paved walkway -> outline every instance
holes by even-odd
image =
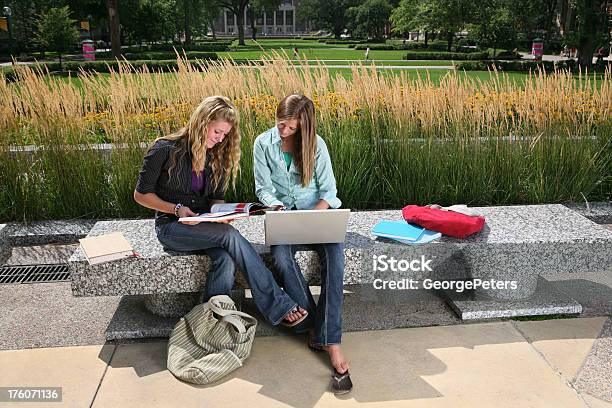
[[[166,369],[166,342],[162,340],[149,342],[0,351],[0,386],[59,386],[63,388],[63,403],[47,406],[94,407],[295,407],[304,408],[333,406],[398,407],[611,407],[612,391],[610,382],[612,318],[597,317],[523,322],[510,321],[490,323],[346,333],[343,341],[346,352],[352,362],[353,392],[339,399],[328,392],[330,371],[324,354],[310,352],[305,346],[305,338],[297,336],[257,337],[251,355],[243,367],[213,386],[193,386],[176,380]],[[17,403],[1,406],[23,406]]]
[[[68,283],[0,285],[0,387],[63,387],[63,402],[50,404],[36,403],[35,406],[100,407],[296,407],[300,408],[356,406],[371,407],[555,407],[612,407],[612,332],[610,276],[556,276],[552,282],[581,302],[592,317],[530,321],[509,320],[463,325],[444,305],[436,303],[434,298],[403,300],[399,298],[380,299],[369,293],[347,295],[345,324],[349,324],[366,304],[379,311],[372,314],[388,325],[392,316],[396,316],[398,326],[441,325],[388,330],[347,332],[343,338],[343,346],[350,360],[354,391],[339,399],[329,392],[330,370],[326,355],[312,352],[305,347],[306,338],[299,336],[256,337],[250,358],[242,368],[212,386],[193,386],[176,380],[166,369],[166,339],[136,342],[104,343],[104,331],[121,297],[73,298]],[[60,261],[72,252],[74,245],[13,248],[9,264]],[[363,327],[376,328],[377,321],[366,321]],[[9,404],[0,402],[0,406],[28,406],[22,403]]]
[[[451,65],[440,66],[428,65],[401,66],[393,65],[376,65],[376,70],[420,70],[424,69],[429,70],[452,70],[456,68]],[[337,65],[325,64],[325,68],[331,68],[350,69],[354,67],[354,65]],[[316,65],[294,65],[295,67],[304,68],[316,68]],[[363,67],[370,68],[370,64],[367,64]],[[377,64],[379,63],[377,60]]]

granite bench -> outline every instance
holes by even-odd
[[[516,282],[517,288],[479,289],[460,293],[450,290],[443,291],[452,308],[464,319],[495,317],[531,314],[580,313],[580,304],[560,293],[553,293],[539,274],[587,272],[611,273],[612,265],[612,232],[562,205],[532,205],[524,206],[478,207],[488,221],[480,233],[463,240],[444,237],[438,241],[419,246],[404,245],[370,235],[371,228],[382,219],[402,220],[400,210],[351,212],[345,246],[345,284],[350,285],[409,279],[417,281],[451,281],[477,279]],[[69,260],[72,277],[73,296],[106,296],[121,295],[139,299],[151,313],[161,316],[179,316],[184,314],[197,302],[197,293],[202,286],[210,266],[208,257],[203,254],[169,252],[164,250],[155,235],[153,219],[104,221],[96,222],[88,237],[121,230],[141,257],[90,266],[79,248]],[[233,225],[252,243],[270,267],[270,249],[264,243],[263,216],[233,221]],[[374,258],[382,255],[399,260],[430,259],[429,270],[374,269]],[[297,252],[296,259],[310,284],[319,284],[317,254],[305,248]],[[238,272],[236,284],[238,288],[247,288],[243,275]]]
[[[70,244],[75,243],[78,239],[86,236],[94,225],[96,221],[92,220],[72,220],[70,221],[56,220],[50,221],[40,221],[28,222],[27,224],[19,223],[0,224],[0,265],[4,263],[11,255],[13,247],[42,245],[53,244]]]
[[[5,224],[0,224],[0,265],[4,263],[10,256],[11,248],[8,241],[7,236],[9,232],[9,227]]]

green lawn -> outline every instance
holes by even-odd
[[[434,84],[439,85],[440,81],[447,75],[452,73],[448,70],[437,70],[415,69],[413,70],[379,70],[380,74],[384,76],[395,75],[400,75],[401,71],[410,80],[416,80],[419,76],[423,79],[429,78]],[[456,73],[460,79],[475,79],[486,83],[494,78],[496,74],[492,73],[479,71],[461,71]],[[518,85],[522,86],[524,82],[528,77],[529,74],[517,72],[511,72],[498,74],[503,77],[508,77],[511,81],[515,81]],[[333,79],[338,74],[350,80],[352,74],[350,69],[338,68],[329,68],[330,75]],[[82,88],[82,81],[78,78],[68,78],[60,77],[59,79],[63,81],[70,81],[74,86]],[[598,85],[602,82],[598,80],[591,83]],[[577,74],[574,79],[577,83],[579,80]],[[100,74],[104,77],[108,77],[110,74]]]
[[[383,70],[379,71],[381,75],[385,76],[392,75],[399,75],[402,71],[406,77],[411,80],[417,80],[419,77],[423,79],[429,78],[434,84],[439,85],[440,81],[446,76],[453,73],[449,70],[441,70],[415,69],[413,70]],[[461,71],[456,73],[460,79],[477,79],[483,81],[489,81],[495,78],[495,74],[481,71]],[[527,78],[529,74],[518,72],[502,73],[500,75],[508,77],[511,81],[515,81],[522,86]],[[329,71],[331,76],[340,75],[346,78],[351,78],[351,71],[347,69],[330,68]]]

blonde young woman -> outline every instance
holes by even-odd
[[[336,184],[327,147],[323,139],[315,133],[316,122],[314,104],[310,99],[302,95],[293,94],[284,98],[277,107],[275,126],[258,136],[254,145],[254,172],[257,196],[264,205],[290,210],[339,208],[341,203],[337,196]],[[328,352],[332,366],[335,370],[331,389],[336,393],[349,392],[352,386],[348,371],[349,365],[341,350],[344,255],[342,244],[317,244],[313,245],[321,261],[321,294],[316,304],[307,284],[294,258],[297,247],[293,245],[280,245],[271,247],[274,263],[281,275],[285,291],[303,308],[311,312],[310,317],[296,327],[298,331],[308,330],[310,334],[309,347],[314,350],[324,350]]]
[[[206,279],[201,300],[205,302],[214,295],[229,294],[233,286],[235,266],[239,266],[244,273],[250,285],[255,303],[264,317],[272,324],[296,325],[307,317],[307,313],[276,284],[272,275],[250,243],[235,229],[227,223],[180,223],[177,218],[192,216],[209,211],[211,205],[223,202],[225,192],[230,182],[234,183],[238,170],[240,155],[240,136],[238,128],[239,118],[237,110],[227,97],[213,96],[205,99],[193,112],[187,125],[174,134],[158,138],[145,156],[134,193],[135,201],[147,208],[156,210],[155,226],[157,237],[164,247],[176,251],[190,251],[203,250],[210,256],[213,265]]]

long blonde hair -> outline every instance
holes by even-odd
[[[202,171],[206,167],[207,151],[208,125],[215,120],[223,120],[229,123],[232,127],[228,135],[211,149],[210,165],[212,170],[212,183],[215,190],[223,179],[223,189],[226,190],[231,180],[233,188],[239,169],[239,162],[241,154],[239,124],[239,114],[237,109],[226,96],[211,96],[204,99],[193,112],[186,126],[172,134],[161,137],[155,140],[163,140],[178,141],[175,148],[171,153],[171,164],[168,170],[169,177],[171,177],[171,172],[176,166],[178,160],[183,158],[187,153],[191,152],[192,171]]]
[[[307,187],[312,180],[315,163],[315,156],[317,147],[316,126],[316,120],[314,103],[308,97],[298,94],[290,94],[283,99],[279,104],[276,111],[276,117],[277,121],[281,121],[295,119],[298,121],[298,128],[294,137],[294,146],[293,155],[296,167],[301,171],[301,182],[303,187]]]

